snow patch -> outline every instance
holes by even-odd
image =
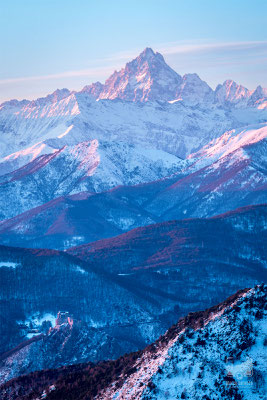
[[[12,262],[0,262],[0,268],[10,268],[14,269],[18,266],[20,265],[20,264]]]

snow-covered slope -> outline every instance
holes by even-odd
[[[30,209],[48,202],[58,197],[85,191],[93,193],[101,192],[120,185],[132,185],[156,180],[180,171],[186,162],[173,155],[163,151],[154,149],[148,149],[116,141],[112,142],[103,142],[99,145],[97,139],[72,146],[66,146],[49,154],[40,156],[19,169],[0,177],[0,220],[12,217]]]
[[[45,145],[57,149],[67,145],[74,145],[84,141],[97,139],[99,141],[122,141],[148,148],[155,148],[183,157],[229,129],[245,125],[241,117],[233,115],[224,109],[200,108],[186,106],[180,101],[172,104],[164,102],[140,103],[128,102],[120,100],[96,100],[86,93],[77,93],[54,103],[45,105],[3,106],[0,112],[1,145],[0,156],[7,157],[2,163],[16,159],[15,167],[21,166],[30,160],[24,156],[32,152],[32,148],[38,148]],[[249,120],[256,122],[267,119],[267,110],[258,110]],[[9,172],[13,165],[9,166]],[[1,169],[5,167],[1,164]]]
[[[29,147],[11,154],[5,157],[0,160],[0,176],[4,175],[16,170],[33,161],[38,157],[43,155],[47,155],[52,153],[58,151],[58,149],[53,148],[41,142]]]
[[[201,217],[222,213],[234,208],[251,204],[259,204],[267,201],[267,160],[266,156],[267,148],[267,125],[259,125],[243,130],[236,130],[227,132],[221,137],[202,149],[195,155],[196,163],[188,167],[188,174],[180,178],[162,191],[145,209],[153,214],[161,210],[161,215],[164,219],[183,218],[183,214],[188,217]]]
[[[66,134],[66,130],[72,125],[70,122],[79,112],[78,106],[75,94],[70,94],[68,97],[51,102],[52,101],[44,101],[24,102],[15,103],[11,102],[5,103],[0,106],[1,151],[1,156],[5,157],[15,152],[23,150],[33,146],[40,142],[45,142],[46,139],[57,137]]]
[[[167,178],[145,184],[117,187],[112,190],[92,195],[95,191],[107,188],[114,178],[114,184],[119,180],[131,184],[136,182],[137,176],[149,180],[153,171],[153,166],[158,164],[150,158],[148,151],[146,159],[144,151],[139,155],[134,151],[133,163],[146,161],[148,169],[140,164],[137,175],[134,168],[129,171],[130,158],[121,156],[126,153],[124,144],[117,148],[118,153],[111,147],[113,151],[103,150],[103,166],[99,165],[93,176],[87,177],[87,172],[78,168],[79,162],[75,159],[73,177],[67,175],[68,180],[62,171],[59,176],[53,168],[56,153],[48,156],[52,160],[48,165],[49,170],[54,171],[46,187],[51,189],[50,202],[41,205],[45,198],[38,190],[35,198],[32,191],[23,192],[25,181],[29,182],[29,187],[38,187],[44,168],[34,174],[30,174],[25,177],[26,181],[17,179],[2,186],[18,188],[24,181],[21,196],[14,195],[10,201],[6,195],[7,191],[3,189],[3,212],[11,214],[18,204],[21,211],[28,206],[28,202],[24,206],[27,195],[34,199],[32,204],[40,204],[40,206],[25,213],[0,223],[0,231],[2,243],[10,244],[12,239],[16,245],[44,246],[64,248],[73,245],[109,237],[136,227],[155,222],[196,217],[208,217],[244,206],[267,203],[266,157],[267,147],[266,137],[267,131],[266,124],[259,124],[248,128],[228,131],[223,135],[191,156],[187,163],[179,161],[174,166],[178,172]],[[57,185],[62,194],[74,193],[73,186],[67,190],[66,182],[75,182],[75,189],[90,191],[67,198],[55,198]],[[116,160],[121,160],[120,177]],[[161,172],[164,177],[165,169],[155,170],[155,174]],[[20,177],[21,170],[9,175]],[[84,177],[81,182],[74,181],[77,176]],[[39,176],[37,183],[33,176]],[[170,164],[169,172],[173,171]],[[83,218],[87,223],[81,223]],[[110,177],[110,183],[106,178]]]
[[[257,398],[264,399],[267,387],[265,380],[265,366],[266,361],[264,351],[266,344],[267,331],[266,318],[266,286],[262,286],[242,292],[231,300],[205,312],[190,315],[179,323],[156,343],[154,353],[146,350],[137,360],[129,377],[121,376],[118,386],[115,381],[97,395],[95,399],[124,399],[127,395],[127,399],[155,399],[160,400],[180,398],[185,399],[241,399],[248,400]]]
[[[49,145],[52,149],[96,139],[100,141],[125,141],[150,148],[156,148],[183,157],[202,146],[227,130],[267,120],[267,111],[264,105],[266,101],[266,90],[258,87],[253,93],[229,80],[214,92],[197,74],[186,74],[183,78],[168,66],[161,55],[146,48],[137,58],[130,62],[119,72],[115,72],[103,85],[98,82],[85,88],[80,92],[71,92],[66,89],[58,90],[44,98],[33,101],[20,101],[13,100],[0,105],[0,126],[1,140],[0,157],[8,157],[8,169],[1,164],[1,169],[7,172],[26,164],[29,160],[29,154],[33,154],[32,148],[40,150],[40,146]],[[16,160],[13,166],[11,160]]]
[[[0,105],[0,119],[1,151],[0,170],[1,180],[0,191],[1,199],[0,220],[20,215],[19,229],[21,233],[27,231],[29,226],[23,225],[21,213],[33,209],[24,222],[31,216],[39,214],[37,207],[47,211],[55,204],[64,204],[64,209],[69,209],[70,199],[56,201],[62,196],[71,196],[80,192],[88,192],[85,196],[91,204],[90,210],[100,211],[100,203],[103,207],[101,222],[116,225],[116,233],[148,223],[174,218],[211,216],[241,206],[266,202],[266,174],[265,143],[267,112],[262,106],[267,91],[259,87],[252,93],[228,80],[218,91],[217,101],[213,90],[195,74],[187,74],[182,78],[166,64],[162,56],[148,48],[119,72],[114,74],[104,85],[98,83],[78,93],[62,89],[44,98],[33,101],[11,101]],[[106,191],[124,184],[122,191],[116,189],[100,197],[88,198],[93,193]],[[166,179],[164,189],[157,180],[177,172],[176,178]],[[127,190],[127,186],[139,184],[151,181],[150,185]],[[192,154],[183,165],[177,157],[185,157]],[[106,237],[103,229],[101,238]]]
[[[188,159],[195,159],[196,161],[195,167],[199,168],[200,164],[205,164],[207,165],[234,152],[238,149],[242,147],[248,146],[261,141],[267,138],[267,124],[257,124],[244,128],[234,129],[226,132],[221,136],[219,138],[215,139],[202,148],[198,152],[189,155]]]
[[[184,399],[197,400],[201,399],[228,400],[232,399],[239,400],[264,400],[267,388],[265,379],[266,359],[265,351],[267,338],[266,319],[266,288],[263,284],[252,289],[241,290],[220,304],[204,311],[192,313],[181,319],[154,343],[141,351],[123,356],[115,361],[102,362],[95,366],[88,364],[67,367],[51,371],[41,371],[12,380],[1,387],[2,394],[8,400],[15,400],[23,396],[24,400],[46,398],[50,400],[77,399],[125,400],[149,400]]]

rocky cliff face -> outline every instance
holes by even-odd
[[[121,99],[129,101],[142,101],[140,102],[158,100],[167,101],[176,98],[178,89],[181,84],[182,80],[181,76],[178,74],[167,65],[162,55],[154,52],[151,48],[146,48],[136,59],[126,64],[125,68],[121,69],[119,72],[115,71],[106,81],[97,95],[98,99]],[[96,87],[95,84],[85,90],[89,91],[93,95],[93,89]]]
[[[196,105],[203,104],[209,107],[213,105],[229,107],[245,108],[246,107],[266,107],[265,103],[267,97],[266,90],[260,86],[253,90],[249,90],[230,79],[218,85],[214,92],[206,82],[201,80],[197,74],[186,74],[182,77],[167,65],[163,57],[160,53],[155,52],[150,48],[146,48],[137,58],[126,64],[126,66],[119,71],[115,71],[103,84],[97,82],[84,88],[83,91],[88,93],[96,99],[122,99],[127,101],[142,102],[153,101],[157,100],[170,102],[181,101],[187,105]]]
[[[220,103],[218,104],[231,106],[232,105],[246,106],[247,103],[252,93],[252,91],[250,91],[246,88],[241,85],[239,85],[235,82],[232,80],[226,80],[223,84],[218,85],[215,91],[215,99]]]

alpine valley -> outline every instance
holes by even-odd
[[[213,89],[196,74],[180,75],[167,65],[162,55],[147,47],[139,56],[111,75],[104,83],[96,82],[78,91],[62,89],[37,100],[11,100],[0,105],[0,382],[0,399],[76,399],[204,399],[263,400],[267,389],[264,368],[267,338],[266,323],[267,165],[267,90],[259,86],[251,91],[229,79]]]

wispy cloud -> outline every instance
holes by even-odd
[[[224,50],[224,51],[231,50],[259,49],[267,51],[267,41],[242,41],[238,42],[220,42],[198,43],[176,43],[164,45],[158,47],[158,51],[159,51],[166,55],[177,54],[194,53],[211,51]]]
[[[82,77],[87,77],[93,79],[97,76],[105,78],[114,70],[123,66],[124,63],[134,58],[142,49],[135,49],[127,52],[121,52],[99,59],[93,61],[94,66],[84,69],[60,72],[52,74],[31,76],[0,79],[0,85],[11,85],[19,83],[22,83],[51,80],[50,81],[62,79]],[[212,42],[199,40],[194,42],[184,41],[163,44],[153,45],[152,46],[154,50],[161,53],[165,56],[188,54],[192,55],[202,53],[236,51],[257,51],[262,54],[267,52],[267,41],[250,41],[228,42]],[[101,65],[98,68],[97,64]]]
[[[64,78],[83,77],[81,76],[94,77],[99,74],[103,75],[110,72],[111,66],[107,67],[104,67],[92,68],[77,70],[69,71],[53,74],[34,76],[21,77],[13,78],[9,78],[0,80],[0,85],[6,84],[10,84],[24,82],[48,80],[59,79]]]
[[[227,42],[217,42],[207,41],[201,40],[188,41],[184,41],[174,42],[162,44],[155,44],[151,46],[154,51],[162,53],[164,55],[169,55],[193,53],[217,51],[248,50],[258,50],[267,51],[267,41],[249,41]],[[138,55],[143,49],[138,48],[134,49],[134,50],[116,53],[111,56],[107,57],[97,60],[99,62],[107,62],[112,61],[117,63],[120,61],[128,61],[132,59]]]

